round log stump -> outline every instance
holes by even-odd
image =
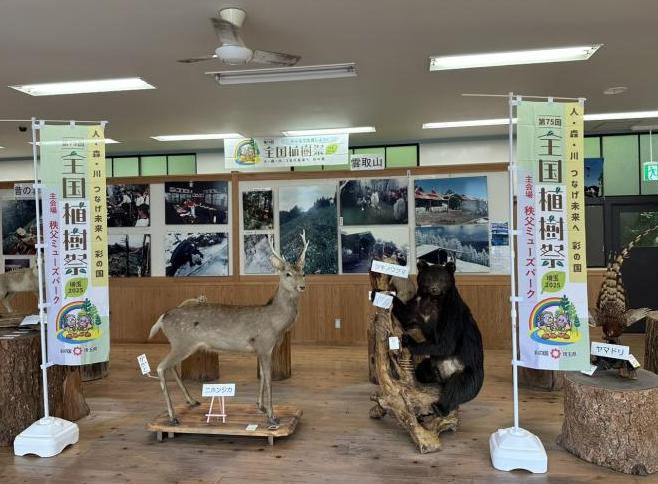
[[[645,369],[654,373],[658,373],[658,311],[652,311],[647,315],[646,322],[645,347],[644,358],[644,367]]]
[[[181,377],[186,380],[192,380],[198,382],[208,382],[220,379],[219,357],[217,353],[203,350],[199,350],[181,362]]]
[[[291,377],[291,334],[288,330],[274,348],[272,356],[272,381],[281,381]],[[257,364],[257,377],[260,378],[260,370]]]
[[[43,410],[41,376],[41,351],[39,331],[22,331],[0,328],[0,446],[11,446],[16,435],[43,416]],[[89,409],[83,395],[79,367],[53,366],[48,369],[48,381],[50,414],[71,421],[77,420],[89,414]]]
[[[109,362],[101,362],[85,365],[80,365],[80,371],[81,377],[83,382],[96,380],[104,378],[109,374]]]
[[[546,391],[558,391],[563,388],[564,376],[564,372],[551,370],[541,370],[523,367],[519,367],[519,386]]]
[[[566,373],[564,381],[564,420],[561,434],[558,438],[558,443],[568,451],[584,460],[628,474],[639,475],[647,475],[658,471],[658,375],[639,368],[636,380],[620,378],[615,370],[597,371],[592,378],[577,372]]]

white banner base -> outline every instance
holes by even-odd
[[[511,471],[517,469],[522,469],[527,470],[533,473],[547,473],[547,455],[541,440],[533,434],[521,428],[510,427],[505,429],[500,429],[491,435],[489,442],[490,446],[490,453],[493,467],[499,470],[506,471]]]
[[[31,425],[17,436],[14,441],[14,453],[18,456],[23,456],[27,454],[34,454],[40,457],[50,457],[60,454],[65,447],[78,443],[79,437],[79,429],[77,424],[57,417],[44,417],[37,421]]]

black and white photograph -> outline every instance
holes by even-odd
[[[446,225],[431,227],[416,227],[416,258],[433,264],[444,263],[448,260],[455,261],[458,272],[490,272],[489,224],[463,224],[461,225]]]
[[[273,214],[273,193],[271,189],[260,189],[247,191],[242,193],[243,223],[243,230],[272,230],[274,226]]]
[[[151,235],[147,234],[108,234],[108,251],[109,273],[110,277],[149,277],[151,273]]]
[[[166,225],[203,224],[228,224],[228,181],[195,181],[193,182],[165,182],[165,221]]]
[[[13,258],[4,258],[4,272],[9,272],[22,269],[29,268],[30,266],[30,259],[26,258],[17,259]]]
[[[37,234],[35,204],[35,200],[3,200],[0,204],[2,216],[3,255],[32,255],[36,254],[35,244],[37,243]]]
[[[310,243],[306,254],[305,269],[305,274],[336,274],[338,270],[338,253],[336,195],[335,184],[325,184],[287,186],[279,188],[279,215],[281,254],[289,261],[295,261],[302,249],[302,241],[300,235],[305,229],[307,239]]]
[[[107,185],[106,191],[107,195],[108,227],[150,227],[150,186],[147,184],[124,184],[122,185]]]
[[[200,276],[227,276],[229,272],[229,242],[227,233],[216,232],[212,233],[166,233],[164,248],[165,252],[166,276],[171,277]]]
[[[342,269],[343,273],[367,273],[370,269],[373,260],[385,260],[395,259],[398,265],[406,266],[409,258],[409,232],[406,226],[395,227],[387,226],[385,227],[350,227],[341,229],[341,235]]]
[[[272,253],[269,243],[273,243],[273,234],[252,234],[244,236],[243,242],[244,264],[244,274],[271,274],[275,272],[270,260]]]
[[[400,178],[388,178],[386,179],[370,179],[348,180],[340,182],[340,209],[343,225],[367,225],[408,224],[408,211],[407,180]]]
[[[465,177],[422,179],[415,180],[415,217],[417,226],[432,225],[472,224],[487,223],[489,214],[488,207],[487,176],[474,176],[472,177]]]

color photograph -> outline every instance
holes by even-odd
[[[272,254],[269,243],[273,241],[273,234],[253,234],[244,236],[243,244],[244,264],[244,274],[271,274],[275,272],[270,261],[270,257]]]
[[[584,172],[585,196],[594,198],[603,196],[603,158],[584,158]]]
[[[147,234],[135,234],[131,235],[123,234],[108,234],[108,251],[109,273],[110,277],[149,277],[151,274],[150,256],[151,252],[151,236]]]
[[[398,227],[350,227],[341,229],[342,273],[368,273],[371,266],[372,260],[381,260],[393,258],[397,260],[397,264],[406,266],[409,258],[409,232],[406,226]]]
[[[253,190],[242,193],[243,225],[243,230],[272,230],[274,225],[273,218],[273,193],[271,189],[264,189],[260,190]]]
[[[281,254],[287,261],[295,262],[302,250],[302,241],[300,235],[304,229],[309,246],[307,251],[304,270],[306,274],[334,274],[338,272],[337,212],[335,203],[336,193],[334,184],[300,185],[301,186],[287,186],[279,188],[279,214]]]
[[[16,270],[24,269],[30,267],[30,259],[25,258],[23,259],[16,259],[4,258],[4,272],[10,272]]]
[[[211,181],[209,182],[165,182],[165,224],[170,225],[199,224],[228,224],[228,181]]]
[[[491,228],[491,246],[509,246],[509,226],[507,222],[493,222],[490,224]]]
[[[150,186],[147,184],[128,184],[126,185],[107,185],[106,190],[107,195],[108,227],[146,227],[150,226]]]
[[[443,263],[447,260],[455,261],[458,272],[490,272],[489,243],[489,229],[487,224],[465,224],[461,225],[447,225],[432,227],[416,227],[416,260],[424,260],[432,264]]]
[[[408,224],[407,179],[391,178],[389,179],[365,179],[340,181],[340,208],[343,225],[372,225],[395,224]]]
[[[227,276],[229,272],[229,254],[228,233],[166,233],[164,246],[165,250],[166,276],[171,277],[200,276]]]
[[[3,200],[0,204],[2,216],[3,255],[32,255],[36,254],[35,245],[37,241],[36,213],[34,200]]]
[[[488,223],[488,209],[487,176],[482,176],[472,177],[442,178],[432,179],[415,179],[415,214],[417,226]]]

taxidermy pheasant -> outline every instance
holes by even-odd
[[[616,256],[612,257],[607,266],[605,276],[598,296],[596,308],[590,308],[589,315],[589,326],[601,326],[605,342],[613,344],[619,344],[619,339],[627,327],[647,316],[650,308],[627,309],[628,303],[627,295],[623,285],[621,270],[624,260],[629,257],[631,249],[645,236],[656,230],[658,226],[654,226],[642,232],[627,244]],[[613,368],[619,368],[621,377],[635,378],[635,369],[626,361],[595,357],[592,363],[599,364],[602,369]]]

